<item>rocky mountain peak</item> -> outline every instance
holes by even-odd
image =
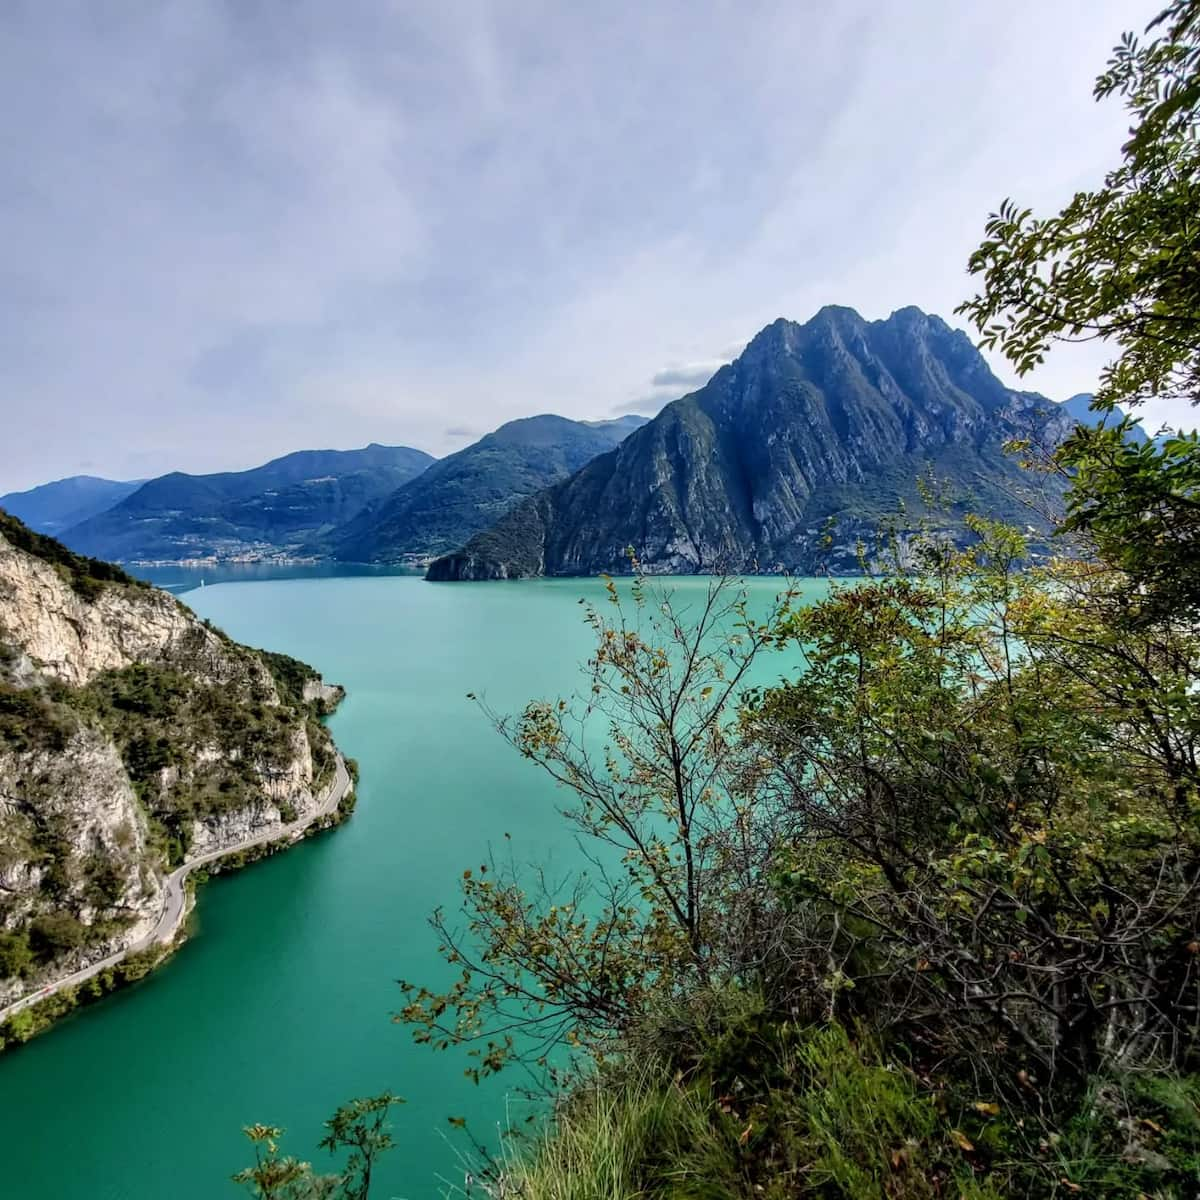
[[[627,570],[626,547],[633,546],[645,568],[665,572],[788,568],[805,574],[819,568],[856,569],[855,540],[903,506],[911,518],[923,510],[918,479],[932,471],[951,482],[961,496],[954,513],[942,515],[951,534],[961,531],[964,512],[981,511],[1027,523],[1029,515],[1016,497],[1027,482],[1001,446],[1032,423],[1052,437],[1058,434],[1050,402],[1028,403],[1002,384],[966,334],[915,307],[901,308],[884,320],[868,321],[850,307],[826,306],[803,325],[780,317],[759,332],[735,361],[717,372],[704,387],[673,403],[615,452],[597,459],[564,483],[537,495],[431,568],[432,579],[500,578],[523,574],[581,574]],[[827,554],[822,525],[832,517],[855,531]]]

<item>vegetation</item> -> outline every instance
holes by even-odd
[[[321,680],[321,674],[309,665],[288,655],[273,651],[261,650],[258,652],[274,680],[282,698],[291,703],[298,704],[304,703],[304,690],[308,683]]]
[[[1036,366],[1056,341],[1102,340],[1117,352],[1103,372],[1093,407],[1110,413],[1118,404],[1133,409],[1154,397],[1195,399],[1200,393],[1200,280],[1194,267],[1200,250],[1200,141],[1197,137],[1197,113],[1200,108],[1200,9],[1194,0],[1173,0],[1148,28],[1146,41],[1127,33],[1095,86],[1096,98],[1122,97],[1132,123],[1121,161],[1095,190],[1079,192],[1061,212],[1044,218],[1008,199],[988,221],[986,239],[971,258],[970,269],[982,279],[984,289],[960,308],[977,324],[985,345],[1001,349],[1022,374]],[[1200,552],[1200,504],[1195,500],[1200,457],[1195,437],[1173,437],[1156,446],[1130,444],[1124,419],[1099,430],[1082,428],[1051,456],[1047,465],[1079,483],[1072,491],[1066,529],[1086,536],[1137,585],[1144,583],[1165,607],[1195,610],[1200,601],[1191,572],[1174,579],[1176,562]]]
[[[393,1146],[386,1122],[391,1108],[405,1101],[387,1092],[374,1097],[355,1100],[337,1110],[325,1124],[328,1131],[319,1146],[333,1154],[348,1152],[347,1160],[340,1171],[327,1175],[316,1175],[310,1163],[281,1155],[279,1145],[282,1130],[272,1126],[258,1125],[247,1127],[244,1132],[255,1148],[256,1164],[234,1175],[234,1181],[245,1186],[252,1195],[270,1200],[366,1200],[370,1190],[373,1170],[378,1156]]]
[[[59,1019],[76,1008],[91,1003],[115,990],[138,981],[151,972],[170,952],[170,948],[157,947],[125,956],[122,960],[79,985],[66,987],[24,1008],[0,1024],[0,1050],[25,1043],[47,1029]]]
[[[12,636],[0,627],[0,766],[7,795],[0,816],[0,870],[18,886],[0,889],[0,979],[44,981],[66,960],[79,960],[90,946],[112,945],[131,921],[130,896],[144,894],[148,876],[185,860],[194,825],[260,802],[266,782],[293,771],[306,734],[312,754],[314,790],[329,785],[336,766],[336,752],[321,719],[332,705],[326,699],[305,700],[305,684],[317,674],[289,656],[248,650],[220,634],[220,669],[213,669],[213,639],[196,624],[170,645],[170,661],[142,662],[96,674],[84,687],[71,686],[30,664],[14,647]],[[88,571],[93,582],[108,568],[88,563],[1,513],[5,535],[20,548],[32,547],[62,570]],[[144,812],[149,836],[138,833],[142,818],[131,815],[111,828],[87,809],[96,797],[125,801],[121,767]],[[43,1028],[64,1003],[58,999],[44,1010],[25,1009],[5,1040],[20,1041]],[[285,798],[279,805],[283,821],[294,820],[298,812]],[[104,585],[130,582],[114,567]]]
[[[1183,1197],[1200,1193],[1200,567],[1200,450],[1194,437],[1132,444],[1115,428],[1080,428],[1059,448],[1018,447],[1069,489],[1055,557],[1034,560],[1019,530],[973,515],[966,550],[933,535],[895,551],[888,569],[799,609],[786,589],[770,612],[756,614],[733,582],[718,578],[693,612],[641,579],[587,615],[597,638],[583,698],[534,702],[514,718],[488,712],[500,734],[559,783],[592,869],[561,890],[544,876],[497,859],[464,872],[461,918],[434,914],[446,958],[460,974],[444,992],[410,985],[401,1019],[433,1047],[469,1047],[474,1079],[519,1062],[565,1084],[546,1132],[489,1167],[491,1193],[541,1198],[638,1197]],[[989,342],[1028,371],[1056,339],[1102,336],[1117,350],[1096,402],[1101,409],[1198,392],[1200,354],[1195,231],[1200,100],[1200,1],[1177,0],[1153,23],[1147,43],[1127,36],[1097,86],[1097,97],[1123,96],[1135,123],[1118,169],[1048,220],[1006,203],[971,262],[985,289],[965,306]],[[802,660],[802,670],[775,686],[753,686],[756,661],[781,649]]]
[[[57,540],[35,532],[4,510],[0,510],[0,535],[15,547],[52,565],[70,584],[74,591],[86,600],[93,600],[110,584],[135,587],[149,587],[113,564],[73,553]]]

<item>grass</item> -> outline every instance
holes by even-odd
[[[752,1002],[697,1021],[692,1011],[670,1025],[640,1032],[626,1059],[638,1068],[610,1064],[569,1089],[542,1131],[524,1143],[514,1135],[490,1177],[491,1194],[533,1200],[987,1200],[1015,1197],[1052,1200],[1099,1195],[1112,1200],[1181,1200],[1200,1195],[1200,1078],[1143,1077],[1122,1081],[1097,1081],[1075,1104],[1054,1114],[1006,1111],[958,1080],[922,1080],[870,1039],[835,1024],[807,1026],[772,1019]]]
[[[607,1072],[577,1086],[560,1105],[546,1133],[524,1153],[510,1152],[499,1176],[503,1192],[535,1200],[770,1200],[807,1196],[851,1200],[931,1200],[952,1195],[960,1200],[997,1200],[1001,1194],[975,1167],[932,1093],[901,1067],[885,1063],[869,1045],[856,1044],[840,1026],[806,1029],[783,1025],[740,1060],[743,1070],[729,1074],[731,1046],[714,1045],[713,1060],[687,1077],[664,1061],[643,1067],[635,1075]]]

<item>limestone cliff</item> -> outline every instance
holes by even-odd
[[[106,564],[80,558],[0,512],[0,1004],[137,942],[153,929],[163,907],[162,879],[178,863],[293,824],[318,810],[321,789],[333,776],[336,752],[319,718],[337,702],[342,691],[296,660],[243,647],[199,619],[175,597],[137,582]]]

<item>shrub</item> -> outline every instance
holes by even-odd
[[[0,978],[12,978],[24,976],[32,968],[34,960],[30,946],[28,933],[23,930],[12,932],[0,930]]]
[[[58,910],[35,917],[29,927],[29,944],[34,955],[40,962],[48,962],[65,953],[78,948],[88,940],[87,929],[74,914],[64,910]]]

